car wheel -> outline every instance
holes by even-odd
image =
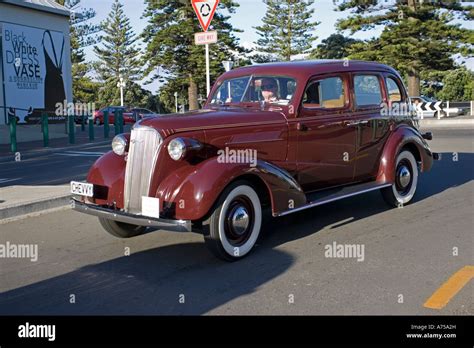
[[[262,208],[259,197],[253,187],[244,181],[238,181],[226,188],[221,196],[208,220],[205,221],[203,225],[204,239],[207,246],[214,255],[221,259],[228,261],[235,261],[240,259],[247,255],[253,248],[259,236],[262,222]]]
[[[101,125],[101,121],[100,118],[97,117],[94,122],[96,125]]]
[[[107,219],[99,217],[99,221],[102,226],[107,232],[116,237],[121,238],[129,238],[137,236],[144,233],[147,227],[143,226],[138,226]]]
[[[409,204],[412,200],[416,192],[418,177],[418,168],[416,160],[413,154],[409,151],[404,150],[397,157],[395,168],[395,181],[392,186],[382,189],[382,195],[386,202],[391,206],[397,206]]]

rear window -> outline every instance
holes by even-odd
[[[389,96],[389,101],[394,102],[401,102],[402,100],[402,94],[399,87],[397,83],[393,78],[389,77],[386,80],[388,94]]]
[[[345,94],[343,81],[341,77],[330,77],[324,79],[318,80],[310,83],[307,88],[303,100],[303,107],[308,108],[326,108],[324,109],[340,108],[344,107],[346,104]]]
[[[381,89],[378,77],[375,75],[356,75],[354,78],[354,87],[355,101],[357,106],[361,106],[380,105],[382,101],[382,96]]]

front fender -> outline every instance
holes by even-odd
[[[200,220],[206,216],[226,186],[243,175],[256,175],[264,185],[269,194],[274,216],[280,212],[301,206],[306,203],[306,196],[301,188],[288,172],[265,161],[257,161],[256,167],[252,167],[247,163],[219,163],[216,156],[196,165],[181,167],[168,176],[160,183],[155,196],[159,198],[164,202],[175,204],[175,219],[192,220]]]
[[[421,172],[429,171],[431,169],[433,162],[433,155],[427,143],[418,131],[408,126],[400,126],[391,134],[384,147],[380,162],[376,181],[379,183],[393,183],[395,179],[395,172],[396,158],[402,148],[407,145],[412,147],[414,146],[418,152],[421,163]]]
[[[102,205],[110,204],[114,204],[119,208],[123,208],[123,198],[124,176],[126,165],[126,163],[123,156],[116,155],[113,151],[109,151],[109,152],[100,157],[93,165],[89,171],[87,177],[87,182],[100,186],[103,186],[107,188],[107,192],[106,197],[95,199],[95,203]]]

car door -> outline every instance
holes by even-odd
[[[316,76],[310,80],[306,87],[296,121],[297,147],[296,155],[297,165],[297,179],[305,191],[311,191],[352,182],[354,167],[356,129],[350,126],[351,118],[351,105],[349,89],[349,74],[344,72],[339,74],[323,75]]]
[[[379,161],[389,129],[389,118],[384,115],[383,108],[387,101],[385,96],[384,77],[381,73],[371,72],[360,72],[352,74],[351,80],[353,93],[354,106],[353,104],[355,120],[352,125],[356,131],[356,153],[354,181],[365,181],[369,180],[376,175],[378,169]]]

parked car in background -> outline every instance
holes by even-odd
[[[147,109],[143,108],[133,108],[118,106],[110,106],[102,108],[94,113],[94,123],[98,125],[104,124],[104,112],[108,111],[109,124],[114,124],[115,120],[115,112],[120,109],[123,113],[124,124],[133,124],[137,121],[145,117],[150,117],[157,116],[157,114]]]
[[[158,116],[158,114],[148,109],[142,108],[133,108],[126,112],[129,112],[133,114],[137,113],[138,115],[138,119],[141,119],[147,117],[153,117]]]
[[[247,66],[226,72],[216,82],[203,109],[189,112],[142,119],[134,125],[130,133],[116,135],[112,142],[112,150],[98,159],[89,171],[86,182],[72,182],[73,209],[96,216],[105,230],[116,237],[127,238],[145,233],[148,227],[173,231],[193,231],[203,235],[206,244],[217,257],[230,261],[241,259],[253,249],[262,229],[263,215],[268,212],[277,217],[379,189],[385,201],[393,208],[413,201],[421,172],[429,171],[437,154],[431,152],[427,142],[433,135],[420,133],[409,110],[401,114],[383,115],[382,105],[408,106],[409,100],[400,76],[393,68],[377,63],[353,61],[301,61]]]
[[[442,105],[440,111],[435,110],[435,105],[438,101],[432,98],[424,96],[419,96],[415,97],[410,97],[411,102],[414,107],[418,117],[420,118],[433,117],[439,118],[448,116],[459,116],[464,112],[460,108],[454,107],[447,107],[445,101]],[[430,103],[429,108],[433,111],[424,110],[426,103]],[[420,108],[416,106],[422,106]]]

